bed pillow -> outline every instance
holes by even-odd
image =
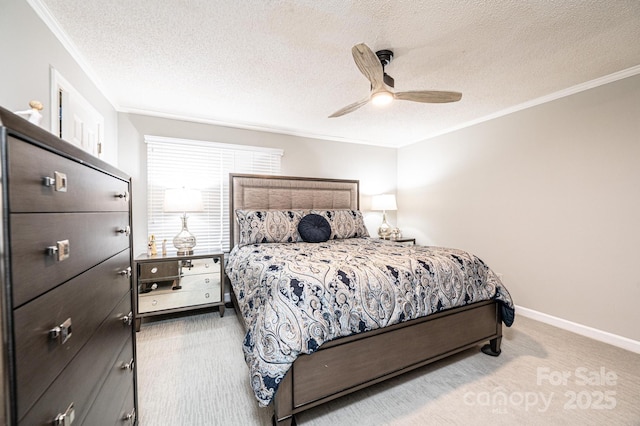
[[[302,210],[236,210],[236,215],[240,230],[239,241],[240,245],[263,243],[297,242],[302,241],[298,232],[298,224],[306,212]]]
[[[369,234],[364,222],[362,214],[359,210],[341,209],[336,209],[334,210],[311,210],[309,214],[317,214],[324,217],[329,223],[331,227],[331,232],[330,239],[342,239],[360,237],[368,237]]]
[[[325,217],[317,214],[308,214],[301,219],[298,225],[298,231],[303,241],[311,243],[318,243],[327,241],[331,235],[331,226]]]

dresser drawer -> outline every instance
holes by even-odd
[[[128,211],[129,207],[128,182],[25,142],[9,137],[8,152],[8,165],[10,204],[13,212],[68,212],[91,211]],[[58,182],[66,182],[66,191],[56,190],[54,181],[51,186],[45,186],[44,179],[48,177],[55,178],[54,172],[58,172]]]
[[[101,385],[113,375],[129,381],[133,385],[133,370],[126,367],[133,357],[133,352],[131,336],[133,331],[130,326],[124,324],[120,318],[130,312],[130,292],[122,298],[118,305],[101,325],[97,332],[42,396],[29,412],[21,419],[20,424],[29,425],[41,425],[50,424],[57,415],[64,412],[70,405],[74,405],[75,424],[81,424],[83,418],[89,413],[92,403],[101,390]]]
[[[92,336],[101,324],[126,293],[128,303],[130,303],[130,277],[122,272],[128,270],[130,259],[128,249],[14,311],[14,334],[15,338],[18,412],[23,415]],[[52,336],[51,330],[64,324],[69,318],[71,322],[71,336],[64,342],[65,331],[61,330],[59,337]]]
[[[82,424],[93,426],[123,424],[121,425],[133,424],[133,422],[128,423],[124,418],[131,413],[132,420],[134,414],[133,375],[131,370],[122,366],[133,361],[133,354],[129,343],[123,350],[116,363],[113,364],[111,372],[104,383],[90,411]],[[127,360],[124,364],[122,360]]]
[[[12,214],[10,218],[13,244],[11,260],[13,280],[13,304],[17,307],[78,274],[129,247],[129,239],[128,232],[117,232],[128,229],[129,217],[127,212],[113,212],[109,213],[62,213],[40,214]],[[46,249],[65,239],[69,241],[69,257],[59,262],[56,253],[48,255]]]
[[[138,424],[137,422],[138,412],[136,411],[135,400],[135,390],[133,386],[130,386],[125,397],[116,420],[115,426],[132,426]]]
[[[142,281],[168,281],[173,280],[179,277],[179,261],[170,261],[146,263],[140,263],[138,266],[139,269],[138,274],[138,278]]]

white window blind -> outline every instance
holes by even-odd
[[[196,238],[196,251],[221,249],[225,251],[229,251],[229,173],[280,174],[282,150],[268,148],[169,138],[145,135],[147,145],[148,211],[148,233],[156,238],[159,251],[163,240],[167,239],[167,250],[174,250],[172,239],[181,231],[180,213],[163,212],[164,195],[165,189],[180,188],[196,189],[202,192],[204,212],[187,213],[189,230]]]

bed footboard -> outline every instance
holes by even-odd
[[[386,328],[335,340],[323,345],[320,350],[310,355],[303,355],[298,358],[280,384],[274,400],[274,420],[277,425],[295,424],[295,414],[342,396],[441,359],[488,340],[488,347],[494,356],[499,355],[502,333],[501,320],[497,303],[493,301],[487,301],[443,312]]]

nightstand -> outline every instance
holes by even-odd
[[[143,318],[172,313],[189,311],[218,306],[221,318],[225,312],[224,297],[224,254],[220,252],[196,253],[192,255],[178,255],[173,253],[151,256],[144,254],[139,256],[135,259],[136,305],[136,330],[138,332]]]
[[[416,243],[416,239],[414,238],[399,238],[395,239],[386,239],[384,240],[391,241],[398,243],[411,243],[407,245],[415,245]]]
[[[417,244],[416,243],[416,239],[414,238],[399,238],[390,240],[399,243],[410,243],[413,245]]]

